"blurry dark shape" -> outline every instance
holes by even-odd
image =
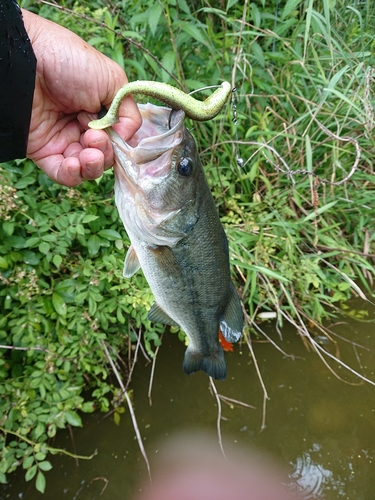
[[[0,95],[0,162],[26,157],[26,153],[32,107],[36,69],[36,59],[29,39],[22,20],[22,16],[19,6],[12,0],[0,0],[0,80],[1,84]]]
[[[174,438],[164,445],[151,464],[152,478],[152,483],[144,485],[135,500],[295,500],[302,498],[289,491],[283,484],[291,481],[271,459],[254,451],[250,452],[239,445],[229,444],[224,444],[226,459],[222,454],[216,439],[207,434],[191,434],[187,433]]]

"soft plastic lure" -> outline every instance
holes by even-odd
[[[121,102],[123,98],[130,94],[137,94],[144,95],[158,99],[172,108],[176,110],[183,110],[186,116],[197,121],[206,121],[211,119],[217,115],[223,107],[231,92],[231,87],[229,82],[223,82],[218,89],[214,92],[204,101],[200,101],[178,89],[168,84],[154,81],[134,81],[123,86],[117,93],[107,113],[103,118],[89,122],[89,127],[93,129],[105,129],[119,122],[118,113]]]

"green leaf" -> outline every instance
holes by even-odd
[[[53,264],[58,268],[59,268],[62,262],[62,257],[60,255],[56,254],[55,254],[52,259]]]
[[[37,476],[36,483],[36,488],[39,492],[44,493],[46,484],[46,480],[44,474],[40,471],[39,471]]]
[[[50,246],[47,242],[43,241],[39,246],[39,251],[44,254],[47,254],[50,250]]]
[[[54,424],[49,425],[47,432],[48,437],[51,438],[55,436],[57,431],[56,424],[52,423]]]
[[[33,464],[35,460],[33,455],[32,455],[25,458],[22,463],[22,467],[25,469],[29,469]]]
[[[101,241],[99,237],[95,234],[90,236],[87,242],[89,252],[90,256],[92,256],[96,255],[100,248]]]
[[[25,243],[25,247],[31,247],[35,246],[40,243],[40,239],[41,238],[33,236],[35,237],[28,238]]]
[[[67,311],[67,309],[66,304],[64,300],[59,294],[54,292],[52,295],[52,303],[54,307],[56,312],[61,316],[65,316]]]
[[[245,269],[252,270],[268,276],[273,279],[280,280],[278,281],[285,282],[289,282],[289,280],[280,274],[270,269],[263,266],[250,264],[234,259],[230,261],[234,265],[238,265],[241,269],[241,267]]]
[[[83,228],[82,224],[77,224],[76,227],[76,233],[80,235],[84,235],[85,233],[84,226]]]
[[[289,16],[290,16],[291,13],[296,10],[298,6],[301,2],[303,0],[288,0],[286,3],[281,16],[283,20]]]
[[[239,2],[237,1],[239,0],[228,0],[226,10],[227,11],[234,5]]]
[[[52,469],[52,464],[48,461],[41,461],[43,462],[39,462],[38,465],[39,469],[46,472]]]
[[[99,218],[99,216],[91,214],[87,214],[83,217],[82,222],[83,223],[88,223],[93,221]]]
[[[67,410],[65,413],[66,421],[71,425],[77,427],[82,427],[82,422],[81,418],[75,411],[71,410]]]
[[[83,403],[81,409],[84,413],[91,413],[95,410],[95,406],[94,402],[90,401]]]
[[[20,179],[14,186],[17,189],[22,189],[29,185],[33,184],[35,181],[34,177],[28,176],[25,177]]]
[[[0,472],[0,482],[1,484],[5,484],[7,483],[6,476],[3,472]]]
[[[336,200],[325,205],[312,212],[308,215],[301,221],[303,225],[306,222],[315,218],[319,215],[323,213],[333,207],[337,202],[337,200]]]
[[[188,36],[197,41],[197,42],[207,46],[208,44],[207,40],[206,39],[203,35],[201,30],[195,25],[190,23],[184,22],[180,22],[180,27]]]
[[[8,267],[8,263],[5,258],[0,256],[0,268],[5,269],[9,268]]]
[[[14,222],[6,221],[4,222],[3,222],[2,226],[5,233],[10,236],[13,234],[15,226],[15,224]]]
[[[26,241],[24,238],[20,236],[16,236],[12,235],[7,238],[7,243],[14,248],[17,249],[25,248]]]
[[[24,251],[22,255],[22,260],[27,264],[35,266],[36,265],[39,263],[41,257],[40,254],[38,254],[32,251]]]
[[[35,440],[39,440],[38,439],[45,431],[45,424],[39,421],[36,427],[33,432],[33,436]]]
[[[156,30],[158,26],[159,20],[162,10],[161,5],[158,3],[153,4],[148,10],[148,22],[152,35],[155,35]]]
[[[37,471],[37,465],[35,464],[26,471],[25,477],[25,481],[29,481],[34,478],[35,475]]]
[[[104,229],[100,231],[99,230],[98,235],[101,237],[108,240],[113,241],[120,239],[121,239],[121,235],[116,231],[111,229]]]
[[[43,461],[45,459],[46,455],[47,454],[40,451],[35,454],[35,456],[36,460],[41,461]],[[39,467],[39,464],[38,465]]]

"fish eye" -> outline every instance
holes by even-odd
[[[193,170],[193,163],[191,159],[187,157],[183,157],[178,163],[177,166],[177,170],[180,175],[185,176],[190,176]]]

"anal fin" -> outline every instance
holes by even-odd
[[[223,335],[226,341],[231,343],[236,342],[241,338],[244,320],[241,304],[240,300],[238,296],[235,287],[231,281],[231,289],[229,301],[226,308],[225,312],[220,320],[220,328]]]

